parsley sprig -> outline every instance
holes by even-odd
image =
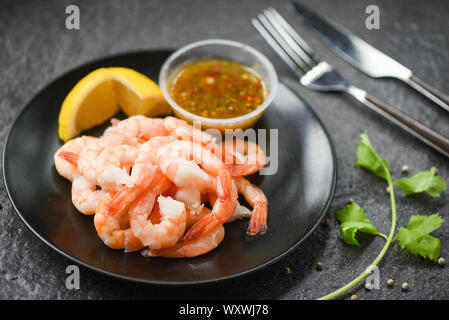
[[[361,140],[357,152],[356,166],[363,168],[375,174],[386,181],[390,190],[391,214],[391,226],[388,236],[380,233],[370,221],[357,203],[349,204],[345,209],[336,211],[335,215],[340,224],[340,232],[344,242],[351,245],[359,245],[356,236],[357,232],[362,232],[373,235],[383,237],[386,241],[381,251],[369,266],[356,278],[341,288],[319,299],[324,300],[331,299],[347,291],[369,275],[385,254],[395,238],[396,224],[396,206],[394,190],[394,184],[403,190],[405,196],[425,192],[434,197],[439,196],[447,187],[443,179],[432,170],[420,172],[410,178],[402,178],[393,182],[387,160],[380,157],[373,147],[366,132],[361,135]],[[401,227],[396,237],[401,247],[414,254],[419,254],[424,257],[436,261],[441,253],[441,241],[429,234],[439,228],[444,220],[437,214],[429,216],[418,215],[412,216],[407,227]]]
[[[405,249],[412,253],[417,254],[435,261],[441,256],[441,242],[439,239],[434,237],[429,234],[440,227],[444,221],[438,214],[434,214],[430,216],[416,215],[412,216],[406,228],[401,227],[396,237],[400,244],[401,248]]]
[[[367,217],[363,211],[358,204],[352,203],[344,209],[336,211],[335,216],[340,222],[340,233],[345,243],[352,245],[359,245],[359,243],[355,237],[358,231],[373,235],[378,235],[384,237],[385,239],[389,238],[387,236],[379,232]]]

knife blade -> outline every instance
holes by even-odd
[[[355,67],[369,76],[375,78],[390,77],[398,79],[406,83],[419,92],[449,112],[449,96],[438,89],[419,78],[409,69],[347,30],[329,21],[315,13],[296,1],[290,1],[290,8],[295,16],[307,27],[310,29],[335,52]]]

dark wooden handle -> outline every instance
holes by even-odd
[[[385,113],[386,113],[405,129],[430,146],[444,154],[445,156],[449,157],[449,138],[432,129],[427,126],[403,113],[397,109],[393,107],[373,96],[366,94],[365,98],[366,100],[380,109]]]
[[[416,84],[416,85],[429,92],[446,104],[448,107],[449,105],[449,95],[443,92],[439,89],[412,74],[409,79],[411,81]]]

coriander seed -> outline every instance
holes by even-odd
[[[328,218],[324,219],[323,224],[324,226],[328,227],[330,224],[330,220],[331,219]]]
[[[350,205],[354,203],[356,201],[352,198],[349,198],[347,202],[348,205]]]
[[[373,289],[373,285],[370,283],[366,283],[365,285],[365,289],[368,290],[372,290]]]
[[[285,267],[284,272],[286,275],[291,274],[291,272],[292,272],[290,267],[286,266],[288,267]]]
[[[394,280],[392,279],[388,279],[387,282],[387,286],[392,287],[394,284]]]
[[[409,169],[410,168],[406,165],[403,165],[401,171],[403,173],[408,173]]]
[[[404,282],[401,287],[403,291],[407,291],[409,287],[409,284],[406,282]]]
[[[322,269],[323,263],[322,262],[318,262],[316,266],[316,270],[321,271]]]
[[[386,189],[387,194],[390,194],[391,193],[391,189],[389,185]]]
[[[443,266],[445,265],[445,259],[441,257],[440,257],[437,262],[438,262],[438,265]]]
[[[358,296],[356,295],[352,295],[350,299],[353,300],[358,300]]]

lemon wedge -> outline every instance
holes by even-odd
[[[132,69],[120,67],[113,67],[109,68],[101,68],[93,71],[78,82],[72,89],[66,97],[62,105],[59,116],[59,137],[64,141],[71,139],[86,130],[102,123],[117,113],[121,109],[127,116],[138,115],[145,115],[153,117],[169,113],[171,110],[168,104],[163,97],[160,89],[156,83],[144,75]]]

